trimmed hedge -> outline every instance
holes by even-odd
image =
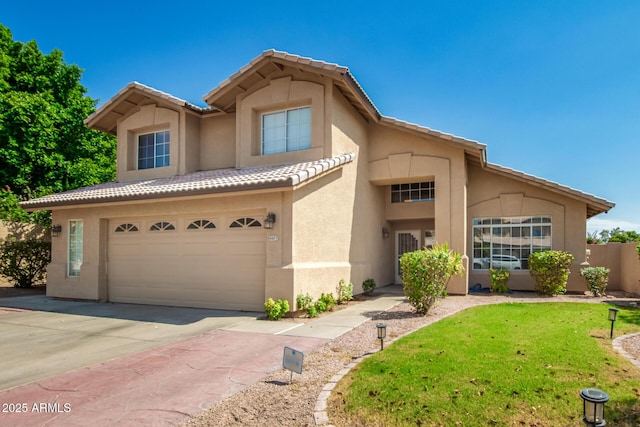
[[[572,254],[562,251],[558,251],[548,250],[550,251],[535,252],[529,255],[528,260],[530,275],[534,278],[536,285],[536,292],[545,295],[557,295],[566,293],[567,282],[570,272],[570,267],[574,259]]]

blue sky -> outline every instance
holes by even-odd
[[[117,0],[105,3],[31,1],[24,0],[3,5],[0,22],[11,30],[16,41],[36,40],[44,53],[60,48],[67,63],[75,63],[85,70],[82,81],[91,96],[102,104],[133,80],[203,106],[202,96],[266,49],[272,48],[348,66],[382,114],[488,144],[488,161],[560,183],[615,202],[616,208],[587,222],[589,231],[619,227],[640,232],[640,83],[640,1],[453,1],[379,2],[373,1],[277,2],[169,2],[160,0],[150,3]]]

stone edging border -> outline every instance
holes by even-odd
[[[316,426],[320,426],[333,427],[329,423],[328,413],[327,415],[328,400],[333,390],[337,384],[350,370],[356,366],[366,358],[376,353],[381,350],[375,350],[357,358],[352,362],[348,364],[329,380],[318,396],[314,410],[314,418]],[[627,352],[622,346],[622,342],[626,339],[640,335],[640,332],[626,335],[615,338],[612,343],[613,348],[623,356],[630,360],[631,363],[640,369],[640,361]],[[396,338],[387,342],[389,344],[401,337]]]
[[[630,362],[636,366],[636,367],[640,368],[640,361],[638,360],[623,348],[622,343],[625,339],[637,336],[640,336],[640,332],[636,333],[625,335],[615,338],[612,343],[613,348],[626,358],[630,360]]]

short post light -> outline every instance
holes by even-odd
[[[583,400],[583,421],[586,425],[596,427],[602,427],[606,425],[606,422],[604,418],[604,404],[609,401],[609,395],[604,391],[594,388],[589,388],[581,390],[580,395]]]
[[[618,308],[609,308],[608,320],[611,321],[611,326],[610,339],[614,338],[613,337],[614,324],[617,319],[617,317],[619,310]]]
[[[386,331],[387,325],[384,323],[378,323],[377,325],[376,323],[378,339],[380,340],[381,348],[381,352],[384,348],[384,340],[386,337]]]

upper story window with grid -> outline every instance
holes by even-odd
[[[263,114],[262,119],[262,154],[270,154],[308,149],[311,147],[311,107],[304,107],[276,112]]]
[[[391,185],[391,203],[415,202],[435,200],[435,181],[429,181],[427,182],[400,184],[395,184]]]
[[[147,169],[164,167],[169,166],[170,160],[170,133],[168,130],[145,134],[138,135],[138,169]]]

